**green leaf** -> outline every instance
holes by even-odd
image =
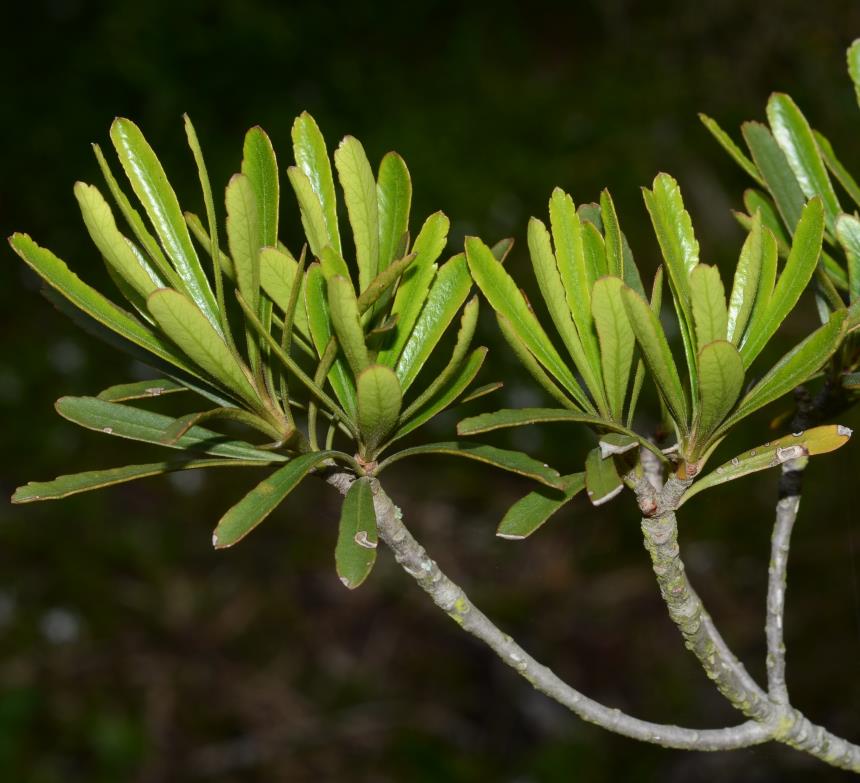
[[[429,291],[425,304],[408,340],[404,346],[396,366],[395,371],[404,392],[411,386],[420,371],[468,296],[472,282],[464,255],[460,254],[453,257],[440,268]]]
[[[772,368],[743,398],[734,414],[723,424],[717,434],[721,434],[742,419],[792,390],[807,380],[820,369],[837,348],[843,336],[843,329],[848,311],[842,310],[832,314],[828,323],[824,324],[780,359]]]
[[[326,450],[302,455],[294,458],[274,472],[247,494],[224,514],[214,531],[213,538],[213,546],[217,549],[222,549],[233,545],[243,538],[265,519],[312,470],[338,453]]]
[[[377,470],[380,471],[396,462],[409,457],[431,454],[442,454],[450,456],[458,456],[488,464],[499,469],[527,477],[551,487],[559,487],[561,478],[558,472],[544,464],[520,452],[502,449],[487,445],[458,441],[422,445],[395,453],[381,462]]]
[[[812,276],[820,256],[824,227],[823,203],[816,196],[804,207],[795,231],[788,259],[764,311],[760,311],[756,302],[747,336],[741,346],[741,354],[746,369],[761,351],[794,307]],[[768,255],[772,258],[776,251],[771,249]],[[764,263],[768,265],[769,272],[770,259],[765,259]]]
[[[817,147],[826,166],[855,203],[860,207],[860,187],[854,178],[836,156],[831,143],[824,135],[817,131],[812,130]]]
[[[751,188],[744,191],[744,204],[750,216],[754,216],[757,211],[761,212],[762,227],[767,227],[775,236],[780,257],[787,257],[789,250],[790,242],[780,216],[771,197],[760,191]]]
[[[383,158],[380,164],[376,188],[377,194],[379,229],[379,272],[383,271],[398,255],[398,251],[408,230],[409,217],[412,193],[412,187],[408,169],[403,159],[396,152],[389,152]]]
[[[755,122],[747,122],[742,127],[743,134],[755,162],[783,220],[791,232],[793,232],[801,213],[805,199],[799,184],[784,154],[765,125]]]
[[[138,127],[132,121],[118,117],[111,126],[110,135],[123,167],[134,191],[147,213],[188,294],[216,330],[220,331],[216,302],[210,286],[193,246],[190,235],[176,196],[157,157]]]
[[[601,457],[605,459],[614,455],[621,455],[639,447],[639,441],[631,436],[619,433],[605,433],[600,436],[598,445]]]
[[[260,279],[263,290],[282,311],[287,312],[298,266],[298,262],[291,256],[276,248],[267,247],[262,249],[259,256],[260,266]],[[310,338],[310,329],[305,303],[305,279],[301,283],[300,300],[301,304],[295,309],[294,318],[294,325],[305,338]]]
[[[402,406],[402,392],[397,377],[390,368],[379,365],[371,365],[357,376],[358,421],[359,429],[368,452],[371,456],[388,433],[395,427]]]
[[[600,343],[601,353],[602,371],[610,413],[615,420],[621,421],[636,341],[621,298],[621,290],[624,285],[619,277],[602,277],[595,283],[592,293],[593,316]]]
[[[691,301],[695,327],[697,345],[701,347],[718,340],[726,340],[728,315],[724,288],[717,267],[699,263],[690,275],[690,285]]]
[[[697,445],[701,447],[706,445],[708,437],[725,418],[734,406],[743,388],[744,370],[742,359],[736,347],[725,340],[716,340],[703,346],[699,354],[699,401],[696,434]]]
[[[588,330],[587,339],[581,341],[574,323],[552,249],[549,233],[543,223],[535,217],[530,219],[528,229],[528,244],[533,266],[540,290],[557,330],[598,407],[602,414],[609,414],[603,386],[600,358],[596,340],[591,328],[591,313],[581,319]],[[585,297],[582,303],[587,303],[591,297]]]
[[[324,275],[327,280],[335,276],[340,276],[351,281],[351,277],[347,263],[331,246],[324,246],[319,254],[319,259],[321,268]]]
[[[582,235],[586,264],[592,281],[609,274],[606,256],[604,239],[596,225],[589,222],[582,222]]]
[[[563,489],[559,490],[543,487],[530,493],[517,502],[507,511],[496,532],[496,536],[510,540],[522,540],[533,533],[564,505],[568,502],[585,487],[585,472],[561,476]]]
[[[357,299],[358,312],[362,315],[374,305],[385,294],[391,290],[398,280],[408,269],[415,259],[413,253],[390,263],[384,270],[379,273]],[[395,315],[395,324],[398,319]]]
[[[379,228],[376,181],[362,145],[356,138],[347,135],[341,142],[334,154],[335,164],[343,191],[353,235],[359,272],[359,290],[363,291],[379,271]]]
[[[487,347],[479,347],[474,350],[464,362],[462,362],[456,373],[434,397],[426,402],[407,417],[403,417],[391,442],[401,438],[421,426],[458,399],[472,382],[479,371],[487,355]]]
[[[622,300],[649,369],[674,420],[682,432],[686,431],[688,416],[687,402],[674,361],[659,319],[644,299],[626,286],[622,291]]]
[[[609,275],[624,279],[624,251],[620,226],[612,197],[608,190],[604,189],[600,195],[601,217],[604,230],[607,265]]]
[[[774,467],[790,460],[834,451],[846,443],[851,435],[851,430],[841,425],[833,425],[816,427],[804,432],[789,435],[750,450],[730,460],[695,482],[683,495],[679,505],[684,503],[699,492],[755,472]]]
[[[645,379],[645,364],[641,356],[638,360],[628,406],[628,411],[626,423],[629,428],[632,424],[641,389]],[[652,310],[659,319],[662,305],[663,267],[659,266],[656,271],[652,285],[650,304]],[[637,293],[639,289],[633,288]],[[644,299],[644,293],[640,294]]]
[[[363,477],[357,479],[350,485],[342,505],[335,555],[336,571],[342,583],[349,589],[355,589],[363,583],[369,574],[375,562],[378,537],[371,479]]]
[[[744,153],[741,149],[722,128],[718,125],[716,121],[703,113],[699,113],[699,118],[705,126],[723,148],[746,173],[759,184],[765,186],[755,165]]]
[[[305,288],[306,306],[310,331],[318,353],[322,357],[333,334],[332,325],[326,293],[327,285],[319,265],[313,263],[307,271]],[[354,418],[356,411],[356,395],[354,381],[345,358],[338,356],[334,361],[327,377],[338,400],[349,417]]]
[[[45,482],[31,482],[16,489],[10,502],[18,504],[39,501],[62,499],[80,493],[104,488],[152,476],[179,471],[215,467],[258,467],[268,465],[272,462],[250,460],[208,459],[180,459],[176,460],[90,471],[60,476],[53,480]]]
[[[806,198],[821,197],[828,227],[834,231],[836,217],[842,212],[808,122],[790,96],[775,92],[770,98],[767,105],[767,114],[775,140],[782,150]]]
[[[488,395],[503,388],[504,384],[501,382],[492,382],[476,388],[471,391],[459,401],[463,404],[467,403]],[[860,378],[860,373],[856,375]],[[853,377],[851,376],[846,376],[846,378]]]
[[[256,126],[247,132],[244,140],[241,172],[249,181],[255,197],[255,201],[258,212],[257,222],[262,240],[261,245],[275,246],[278,238],[279,194],[280,189],[276,156],[270,139],[262,128]]]
[[[317,195],[314,191],[311,181],[302,169],[294,166],[287,169],[287,175],[299,205],[302,225],[306,239],[313,255],[319,259],[324,248],[328,246],[334,246],[329,235],[329,230],[324,212]],[[339,254],[339,250],[334,251]]]
[[[259,397],[248,376],[247,372],[239,360],[229,348],[220,334],[186,296],[171,289],[158,289],[147,300],[150,313],[167,336],[198,366],[227,389],[254,405],[259,404]]]
[[[754,304],[762,265],[763,245],[761,212],[755,212],[752,227],[743,245],[736,270],[728,308],[726,337],[735,345],[739,344],[745,332]]]
[[[229,438],[220,433],[196,426],[191,428],[173,444],[164,443],[166,433],[175,422],[174,418],[146,410],[90,397],[62,397],[55,404],[56,411],[64,418],[88,429],[133,440],[232,459],[271,462],[283,462],[287,459],[280,454],[261,450],[245,442]]]
[[[399,283],[390,314],[399,316],[393,341],[379,352],[377,358],[378,363],[391,367],[395,366],[417,320],[422,309],[437,269],[436,262],[445,247],[450,223],[447,217],[441,212],[436,212],[427,218],[415,241],[412,249],[415,259]]]
[[[292,128],[293,148],[297,167],[302,172],[319,207],[318,212],[322,219],[320,227],[324,237],[320,245],[331,245],[338,254],[342,252],[338,226],[336,194],[329,157],[324,139],[313,117],[304,111],[295,121]],[[312,252],[316,255],[316,250],[312,248]]]
[[[203,378],[198,370],[175,350],[173,346],[154,331],[82,281],[68,268],[66,264],[51,252],[35,243],[27,234],[15,233],[9,240],[11,247],[46,283],[92,320],[161,360],[179,368],[196,378]]]
[[[171,445],[175,443],[192,427],[206,421],[217,419],[233,421],[256,430],[281,443],[288,441],[297,432],[291,427],[285,431],[275,427],[263,418],[240,408],[219,407],[209,410],[190,413],[177,418],[168,428],[164,436],[164,445]]]
[[[601,506],[615,497],[622,491],[624,485],[619,475],[613,458],[602,458],[600,448],[595,448],[588,453],[585,464],[585,479],[586,493],[593,506]]]
[[[584,409],[594,411],[593,407],[576,380],[555,349],[515,283],[481,240],[474,237],[467,237],[465,243],[466,255],[473,278],[493,308],[507,319],[513,331],[535,357],[563,386]]]
[[[837,237],[845,253],[848,277],[849,297],[852,302],[860,299],[860,221],[855,215],[840,215],[836,225],[836,231]]]
[[[357,376],[371,363],[365,341],[354,290],[350,281],[340,276],[336,276],[328,279],[328,298],[331,320],[341,348],[353,372]]]
[[[173,393],[187,391],[187,387],[168,378],[160,378],[115,385],[102,390],[97,396],[98,399],[113,402],[120,402],[138,399],[147,399]]]
[[[116,225],[111,209],[96,187],[77,181],[74,190],[87,229],[96,246],[111,268],[144,299],[154,290],[162,284],[156,272],[152,270],[132,243],[120,233]]]

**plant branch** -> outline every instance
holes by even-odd
[[[737,749],[765,742],[771,738],[771,730],[768,726],[752,721],[730,728],[711,730],[698,730],[643,721],[595,701],[574,689],[549,669],[534,659],[509,636],[496,627],[470,600],[462,589],[446,576],[403,524],[400,511],[377,483],[374,498],[379,536],[393,552],[397,561],[442,610],[467,632],[486,644],[503,661],[538,690],[561,704],[583,719],[621,735],[666,747],[704,751]],[[349,473],[334,473],[328,477],[328,482],[344,494],[353,478]]]

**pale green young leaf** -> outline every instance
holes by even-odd
[[[803,192],[807,198],[818,196],[822,199],[826,221],[830,231],[834,230],[836,218],[842,211],[808,122],[790,96],[775,92],[770,98],[767,105],[767,114],[775,140],[782,150]]]
[[[369,366],[370,360],[360,319],[356,297],[352,284],[347,278],[336,276],[328,279],[327,288],[329,309],[331,321],[340,346],[353,372],[356,376]]]
[[[263,245],[259,210],[254,187],[250,179],[245,174],[237,174],[231,178],[226,190],[226,209],[227,213],[226,226],[229,251],[233,262],[238,288],[244,299],[258,312],[260,305],[260,251]]]
[[[216,380],[229,390],[253,405],[259,404],[259,397],[240,361],[230,349],[221,335],[203,315],[191,300],[181,293],[170,289],[159,289],[150,295],[147,301],[150,313],[163,331],[188,357],[208,375]]]
[[[516,284],[480,239],[467,236],[465,244],[467,260],[473,277],[493,308],[507,318],[511,327],[532,354],[586,410],[593,410],[593,406],[581,390],[578,383],[553,346]]]
[[[587,454],[585,465],[585,481],[586,493],[592,505],[599,506],[608,502],[618,495],[622,490],[624,485],[619,475],[613,458],[602,458],[600,448],[594,448]]]
[[[742,132],[755,162],[783,220],[791,232],[793,232],[806,199],[786,158],[767,126],[757,122],[746,122],[742,127]]]
[[[754,304],[762,267],[763,245],[762,216],[757,210],[754,214],[752,227],[743,245],[735,272],[727,315],[727,325],[726,338],[735,345],[739,344],[745,332]]]
[[[675,422],[682,432],[686,431],[688,419],[688,406],[673,357],[658,317],[651,309],[648,303],[631,289],[626,286],[622,291],[622,300],[646,363]]]
[[[347,136],[341,142],[334,154],[335,165],[342,188],[352,230],[359,273],[359,291],[363,291],[379,271],[379,226],[376,181],[362,145],[355,137]]]
[[[619,278],[624,279],[624,250],[622,240],[622,235],[614,203],[608,190],[604,189],[601,193],[600,199],[601,215],[605,239],[605,246],[608,274]]]
[[[132,121],[118,117],[111,126],[110,135],[122,165],[135,193],[149,216],[154,228],[184,285],[185,291],[216,330],[221,330],[215,298],[192,243],[191,238],[176,196],[157,157],[138,127]]]
[[[357,299],[359,312],[361,316],[394,287],[397,282],[415,260],[415,254],[410,254],[394,261],[378,274]],[[399,320],[398,315],[394,315],[395,323]]]
[[[412,193],[411,179],[405,161],[396,152],[389,152],[383,158],[379,167],[376,189],[377,195],[379,230],[379,272],[383,271],[396,258],[404,236],[408,231],[408,227]]]
[[[437,454],[462,457],[484,463],[503,470],[530,478],[548,486],[556,488],[560,486],[561,477],[558,472],[544,464],[520,452],[470,442],[455,441],[427,444],[403,450],[392,455],[380,462],[377,473],[400,460],[417,456]]]
[[[759,310],[758,302],[754,307],[749,329],[741,346],[741,354],[746,369],[765,346],[796,304],[815,270],[820,255],[824,229],[824,212],[821,200],[816,196],[804,207],[796,228],[788,258],[763,312]],[[768,258],[763,260],[763,272],[766,265],[769,275],[772,257],[776,254],[774,249],[766,249]]]
[[[165,435],[177,419],[147,410],[103,400],[93,397],[62,397],[55,404],[56,411],[64,418],[88,429],[123,438],[204,454],[232,459],[271,462],[284,462],[286,457],[276,453],[259,449],[250,444],[198,426],[192,427],[173,443],[165,443]]]
[[[722,147],[747,174],[760,185],[764,187],[764,183],[755,164],[750,160],[736,143],[731,138],[718,124],[715,120],[703,113],[699,113],[699,118],[708,130]]]
[[[335,249],[328,245],[321,250],[318,256],[323,274],[327,280],[335,276],[340,276],[351,281],[351,277],[347,263]]]
[[[325,246],[332,246],[339,255],[340,251],[335,248],[329,233],[329,229],[324,212],[317,195],[314,191],[311,181],[304,171],[298,167],[294,166],[287,169],[287,175],[299,205],[302,225],[306,239],[313,255],[319,258]]]
[[[319,206],[318,212],[322,219],[320,226],[321,238],[321,246],[331,245],[336,252],[342,252],[338,226],[336,194],[330,161],[324,139],[313,117],[304,111],[295,121],[292,128],[292,137],[294,154],[297,167],[304,175]],[[311,251],[316,255],[316,249]]]
[[[364,477],[355,480],[350,486],[342,503],[335,554],[336,571],[342,583],[349,589],[357,589],[366,579],[375,563],[378,537],[371,479]]]
[[[604,239],[596,224],[586,221],[582,221],[582,235],[586,266],[591,284],[598,278],[609,274]]]
[[[294,458],[274,472],[259,484],[223,515],[214,531],[212,541],[215,548],[220,549],[232,546],[248,534],[278,507],[286,497],[312,470],[328,460],[338,452],[320,451],[302,455]]]
[[[275,248],[266,247],[260,251],[260,280],[263,289],[281,311],[286,312],[289,304],[299,263],[291,256]],[[293,321],[295,327],[305,339],[310,337],[310,328],[308,322],[307,310],[304,304],[305,279],[301,279],[300,304],[295,310]]]
[[[739,345],[742,346],[749,335],[756,334],[763,329],[767,319],[770,301],[773,295],[776,279],[778,256],[777,243],[774,236],[770,230],[763,226],[761,236],[761,265],[752,309],[745,332],[741,335],[737,335],[740,341]],[[745,353],[741,349],[742,359]]]
[[[396,425],[402,405],[402,391],[396,375],[390,368],[380,365],[371,365],[357,376],[357,418],[360,432],[369,457],[373,455],[376,449],[386,436]]]
[[[510,540],[522,540],[536,531],[555,513],[585,487],[585,472],[561,476],[562,489],[554,489],[544,486],[530,493],[515,503],[507,512],[499,525],[496,533],[498,537]]]
[[[622,422],[624,405],[636,342],[621,296],[621,290],[624,285],[619,277],[602,277],[595,283],[592,293],[592,303],[593,317],[600,343],[601,353],[602,373],[610,412],[613,419]]]
[[[397,327],[392,340],[379,351],[377,358],[378,363],[392,367],[396,365],[404,346],[409,339],[416,321],[422,309],[437,269],[436,262],[446,245],[450,221],[442,212],[436,212],[427,218],[416,239],[412,249],[415,259],[400,281],[390,313],[398,317]]]
[[[786,461],[830,452],[839,448],[847,442],[852,434],[850,429],[841,425],[833,424],[816,427],[803,432],[789,435],[750,450],[733,458],[698,480],[684,494],[679,505],[684,503],[699,492],[755,472],[778,466]]]
[[[699,263],[690,274],[690,290],[696,337],[696,343],[700,348],[714,341],[726,339],[728,317],[724,287],[717,267]]]
[[[836,226],[837,238],[845,253],[850,301],[860,300],[860,221],[856,216],[843,214],[838,219]]]
[[[698,418],[696,424],[696,440],[698,446],[704,447],[710,434],[716,429],[733,408],[743,388],[744,374],[743,362],[736,347],[726,340],[716,340],[703,346],[699,353],[699,395]]]
[[[280,189],[277,160],[272,144],[268,136],[262,128],[255,126],[247,132],[244,140],[241,173],[248,179],[254,194],[258,216],[257,221],[263,245],[272,247],[276,245],[278,238],[279,206]]]
[[[152,476],[161,475],[177,471],[216,467],[261,467],[272,463],[263,461],[216,459],[191,459],[187,458],[139,465],[132,465],[115,468],[88,471],[60,476],[48,482],[32,482],[17,488],[11,499],[14,504],[61,499],[84,492],[96,490]]]
[[[97,398],[101,400],[113,402],[121,402],[139,399],[147,399],[189,390],[187,387],[169,378],[153,379],[114,385],[107,388],[98,393]]]

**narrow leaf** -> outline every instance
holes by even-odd
[[[357,302],[354,290],[350,281],[340,276],[334,276],[327,281],[328,299],[331,320],[341,348],[353,372],[356,376],[368,366],[370,361],[360,320]]]
[[[276,245],[278,237],[279,203],[280,188],[276,156],[271,141],[263,129],[257,126],[247,132],[244,140],[241,172],[248,179],[255,197],[255,201],[258,212],[257,221],[263,245],[272,247]]]
[[[160,378],[115,385],[102,390],[96,397],[101,400],[113,402],[121,402],[138,399],[147,399],[173,393],[187,391],[187,387],[168,378]]]
[[[609,407],[613,419],[621,422],[636,340],[621,297],[621,290],[624,285],[619,277],[602,277],[595,283],[592,293],[592,305],[594,321],[600,342],[602,371]]]
[[[697,345],[701,347],[718,340],[726,340],[728,316],[724,289],[717,267],[704,264],[699,264],[690,275],[691,302],[695,325]]]
[[[851,174],[836,156],[831,143],[824,135],[813,129],[813,135],[822,158],[826,166],[849,195],[856,205],[860,206],[860,186]]]
[[[600,197],[601,215],[604,231],[608,275],[624,279],[624,251],[620,227],[613,200],[608,190],[604,189]]]
[[[624,485],[619,475],[613,458],[602,458],[600,448],[595,448],[588,453],[585,464],[585,479],[586,493],[592,505],[597,506],[603,505],[618,495],[622,490]]]
[[[530,493],[514,504],[507,512],[498,527],[496,535],[501,538],[512,540],[522,540],[532,534],[540,527],[555,513],[585,487],[585,472],[561,476],[563,489],[559,490],[543,487]]]
[[[836,225],[836,231],[837,237],[845,253],[848,278],[849,297],[851,302],[860,300],[860,221],[855,215],[840,215]]]
[[[336,571],[342,583],[349,589],[356,589],[366,580],[375,562],[378,537],[371,479],[364,477],[355,480],[350,486],[342,505],[335,555]]]
[[[377,196],[379,231],[379,272],[383,271],[396,258],[404,236],[408,231],[408,227],[412,193],[412,187],[408,169],[404,161],[397,153],[389,152],[383,158],[380,164],[376,188]]]
[[[749,176],[759,184],[765,186],[756,166],[744,153],[741,149],[731,138],[718,124],[714,119],[702,113],[699,113],[699,118],[708,130],[730,156]]]
[[[726,337],[735,345],[739,344],[747,326],[754,304],[762,266],[763,248],[761,213],[755,212],[752,227],[742,248],[735,274],[727,315],[727,326]]]

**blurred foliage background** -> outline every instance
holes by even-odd
[[[706,260],[731,270],[743,236],[729,213],[748,184],[701,127],[695,113],[703,110],[733,130],[742,119],[760,118],[770,90],[788,90],[856,171],[858,112],[845,74],[844,49],[860,31],[857,0],[638,2],[631,0],[483,4],[446,2],[307,3],[32,0],[4,10],[0,219],[3,232],[27,230],[89,280],[107,284],[101,263],[85,234],[71,191],[74,180],[101,181],[88,143],[104,141],[114,114],[138,121],[159,153],[187,209],[203,210],[181,124],[182,111],[194,118],[216,184],[238,169],[243,130],[256,123],[267,129],[287,166],[291,120],[304,108],[314,114],[332,146],[347,132],[360,137],[374,162],[393,147],[406,157],[415,183],[414,221],[441,207],[453,219],[452,253],[468,232],[519,240],[509,263],[524,281],[531,279],[524,239],[527,217],[545,214],[548,195],[557,183],[585,202],[609,185],[638,259],[650,278],[658,254],[638,190],[662,169],[681,182]],[[556,781],[841,780],[842,775],[779,746],[709,756],[660,750],[610,735],[581,722],[538,694],[440,614],[386,555],[362,590],[345,592],[334,574],[332,552],[338,506],[327,487],[308,482],[286,508],[234,551],[215,553],[209,543],[212,524],[254,481],[237,473],[152,480],[40,507],[0,506],[0,777],[5,783],[211,781],[490,781],[552,783]],[[387,487],[430,552],[494,619],[577,688],[641,717],[706,727],[737,721],[683,648],[661,605],[641,544],[635,507],[628,497],[595,511],[582,499],[530,541],[515,545],[492,536],[501,513],[530,486],[476,467],[433,460],[388,474]],[[147,458],[149,450],[76,429],[53,414],[52,401],[62,394],[87,394],[146,372],[76,330],[39,296],[35,280],[7,249],[0,267],[0,399],[3,495],[27,480]],[[792,553],[787,622],[790,686],[798,706],[839,733],[860,741],[860,532],[853,484],[860,473],[860,445],[813,462]],[[690,573],[727,638],[756,675],[764,675],[763,611],[769,536],[777,475],[772,471],[703,495],[683,510],[681,523]],[[484,379],[506,378],[506,389],[478,406],[541,403],[533,384],[516,368],[485,311],[481,337],[493,348]],[[581,463],[588,440],[574,429],[519,433],[513,442],[569,470]],[[722,458],[766,440],[776,405],[722,449]],[[783,351],[813,326],[814,309],[809,298],[776,342]],[[301,245],[296,206],[285,191],[283,240],[296,252]],[[432,433],[449,439],[455,420],[449,416]],[[860,427],[856,411],[842,423]]]

